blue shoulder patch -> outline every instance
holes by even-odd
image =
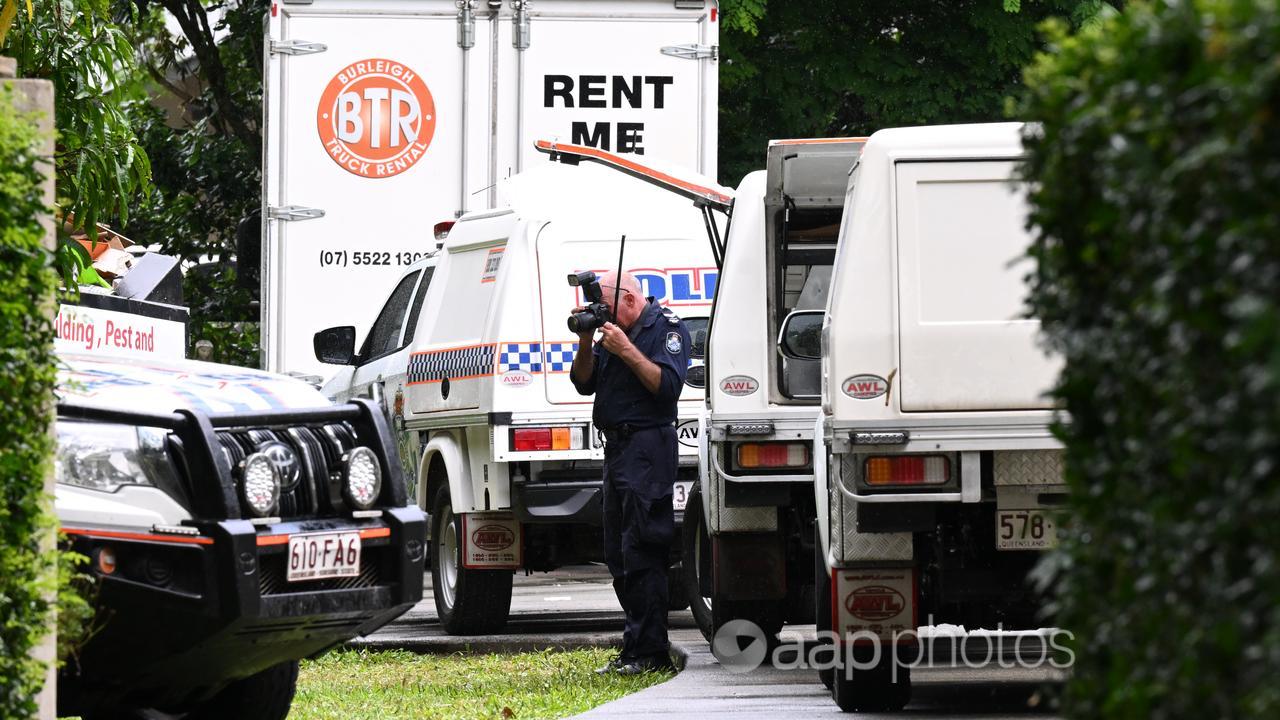
[[[677,332],[669,332],[666,337],[665,347],[668,352],[673,355],[678,355],[681,353],[683,345],[681,335]]]

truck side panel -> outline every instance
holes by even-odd
[[[903,412],[1044,409],[1052,406],[1046,394],[1060,367],[1035,344],[1040,321],[1024,317],[1024,277],[1031,267],[1025,255],[1029,240],[1025,196],[1014,182],[1014,163],[1007,161],[897,163],[896,174],[898,228],[901,378],[901,400]]]

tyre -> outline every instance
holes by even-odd
[[[701,587],[701,573],[711,569],[711,543],[705,522],[700,491],[695,487],[686,508],[683,536],[684,550],[682,564],[685,569],[685,585],[690,601],[690,608],[700,631],[708,642],[713,641],[716,633],[725,623],[737,619],[749,620],[761,628],[767,638],[773,638],[782,628],[785,617],[784,600],[730,600],[713,596],[704,596]]]
[[[820,532],[815,526],[814,601],[815,623],[817,631],[820,637],[823,632],[832,630],[831,580],[823,556],[824,552],[821,542]],[[827,689],[831,691],[835,671],[831,669],[818,670],[820,680]]]
[[[230,718],[245,720],[285,720],[289,713],[297,684],[299,668],[299,661],[288,661],[271,667],[252,676],[233,682],[213,697],[196,707],[186,716],[186,720],[210,720]]]
[[[900,665],[895,668],[892,660],[883,658],[876,666],[863,670],[852,668],[837,669],[833,674],[832,691],[833,700],[843,712],[896,712],[903,709],[910,700],[911,690],[910,668]]]
[[[434,600],[440,622],[445,631],[453,635],[475,635],[501,632],[507,621],[511,604],[513,573],[509,570],[477,570],[463,567],[461,517],[453,513],[448,485],[445,481],[438,489],[432,504],[431,539],[432,583]]]
[[[677,612],[688,608],[690,604],[687,590],[685,585],[686,581],[682,563],[668,568],[668,612]]]
[[[710,566],[710,543],[702,507],[701,492],[696,484],[686,504],[682,534],[682,563],[683,591],[686,595],[691,612],[700,631],[709,642],[714,635],[712,622],[711,597],[703,595],[701,588],[701,573]]]

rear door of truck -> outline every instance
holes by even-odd
[[[716,171],[718,59],[718,9],[715,1],[686,3],[669,0],[618,0],[592,3],[550,0],[531,3],[527,48],[512,50],[519,42],[502,38],[496,46],[504,52],[500,73],[508,90],[499,87],[499,104],[518,100],[514,126],[499,134],[498,178],[545,161],[536,154],[534,140],[545,139],[594,147],[623,155],[642,155],[641,160],[668,162],[712,176]],[[518,26],[513,22],[499,29],[504,35]]]
[[[1024,187],[1015,182],[1015,159],[937,162],[897,162],[896,186],[901,374],[901,405],[903,412],[925,412],[1044,409],[1053,407],[1046,393],[1055,380],[1059,364],[1035,343],[1040,321],[1026,317],[1024,276],[1031,270],[1026,254],[1030,240]]]

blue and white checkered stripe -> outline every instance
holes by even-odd
[[[543,369],[542,350],[542,344],[537,342],[529,343],[514,343],[507,342],[499,344],[499,356],[498,373],[503,373],[515,370],[521,370],[531,373],[541,373]]]
[[[548,372],[567,372],[571,369],[574,357],[577,351],[578,343],[574,342],[564,342],[562,343],[547,343],[545,355],[545,366]]]
[[[407,384],[434,382],[449,378],[461,378],[494,374],[495,345],[479,346],[428,351],[411,354],[407,371]]]

